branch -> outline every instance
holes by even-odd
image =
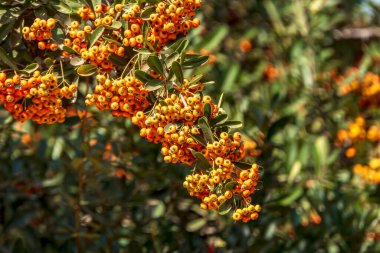
[[[340,39],[358,39],[367,40],[371,38],[372,37],[379,37],[380,39],[380,28],[374,27],[370,27],[368,28],[347,28],[340,30],[334,30],[334,38],[339,40]]]

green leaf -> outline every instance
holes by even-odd
[[[150,15],[156,12],[156,7],[154,6],[150,6],[152,7],[149,7],[144,10],[143,11],[141,14],[141,18],[148,20],[150,19]]]
[[[172,64],[179,59],[180,55],[176,52],[175,52],[171,54],[167,57],[165,59],[166,66],[169,68],[172,68]]]
[[[184,78],[182,68],[179,62],[177,61],[176,61],[172,63],[172,69],[179,83],[182,84],[184,83]]]
[[[182,39],[178,40],[168,47],[163,53],[166,54],[171,54],[175,52],[181,55],[187,47],[189,43],[189,41],[185,39]]]
[[[149,91],[154,91],[159,89],[163,87],[165,82],[162,80],[156,79],[151,80],[147,81],[145,85],[145,89],[147,89]]]
[[[252,164],[241,162],[233,162],[234,165],[241,169],[250,169],[252,168]]]
[[[128,64],[128,60],[126,58],[119,56],[115,54],[111,54],[108,56],[108,60],[113,64],[120,67],[124,67]]]
[[[325,136],[319,136],[314,142],[314,152],[315,162],[314,166],[318,168],[325,167],[326,167],[327,163],[327,159],[330,153],[330,149],[327,137]]]
[[[188,86],[191,87],[195,84],[199,82],[203,77],[203,74],[199,74],[195,76],[191,78],[191,79]]]
[[[185,39],[184,40],[180,41],[182,42],[173,50],[180,54],[182,54],[185,50],[187,47],[189,43],[189,41]]]
[[[39,64],[37,63],[33,63],[29,65],[22,70],[20,71],[28,74],[30,74],[34,72],[39,68]]]
[[[231,181],[227,183],[224,188],[226,192],[227,191],[233,191],[233,190],[239,183],[235,181]]]
[[[295,201],[301,196],[303,192],[302,188],[299,187],[297,188],[291,192],[291,194],[287,196],[278,203],[283,206],[288,206]]]
[[[205,103],[203,107],[203,112],[204,116],[206,116],[208,120],[210,120],[212,115],[212,108],[210,104],[209,103]]]
[[[212,126],[217,125],[219,125],[225,123],[228,119],[228,115],[226,113],[222,113],[218,115],[213,119],[211,120],[211,124]]]
[[[104,26],[100,26],[94,30],[93,31],[89,37],[88,40],[89,44],[89,48],[93,46],[97,40],[101,37],[105,29],[105,27]]]
[[[42,183],[43,186],[46,187],[51,187],[56,186],[61,184],[64,179],[65,174],[62,172],[55,174],[55,176],[51,178],[43,180]]]
[[[14,59],[10,57],[2,47],[0,47],[0,60],[10,67],[15,70],[18,70],[17,64]]]
[[[152,52],[149,50],[145,48],[141,48],[139,49],[135,49],[133,50],[139,53],[139,54],[146,55],[150,55]]]
[[[122,43],[121,43],[113,38],[107,35],[102,35],[102,38],[107,41],[115,44],[119,46],[123,46]]]
[[[39,7],[39,8],[34,9],[34,13],[36,17],[43,19],[47,19],[48,18],[47,13],[47,9],[43,7]]]
[[[54,66],[54,63],[52,59],[51,58],[48,58],[44,59],[44,64],[48,67],[52,66],[53,64]]]
[[[186,230],[189,232],[194,232],[201,229],[203,227],[207,224],[206,220],[202,218],[198,218],[200,219],[195,219],[190,221],[190,222],[186,224]]]
[[[202,86],[214,85],[215,83],[215,81],[210,81],[202,83]]]
[[[184,60],[182,65],[184,69],[190,69],[202,66],[204,64],[208,61],[208,56],[194,55],[186,55],[186,56],[185,60]]]
[[[238,78],[240,71],[240,63],[232,62],[231,62],[225,72],[224,81],[222,85],[223,88],[221,89],[226,90],[233,90],[235,87],[236,89],[236,79]]]
[[[224,94],[223,92],[220,96],[218,103],[218,108],[221,108],[222,103]]]
[[[69,47],[65,46],[63,46],[63,50],[71,54],[78,55],[78,53],[76,51]]]
[[[105,26],[105,28],[113,30],[118,30],[122,27],[122,23],[119,21],[113,21],[111,25],[109,26]]]
[[[88,5],[93,12],[94,10],[94,6],[97,4],[95,3],[99,1],[97,0],[79,0],[86,5]]]
[[[144,22],[141,27],[141,29],[143,37],[144,45],[146,45],[148,41],[149,24],[148,22]],[[153,50],[152,50],[151,46],[147,47],[151,49],[149,50],[155,51]],[[148,45],[150,45],[149,43]]]
[[[152,218],[156,219],[162,217],[165,213],[165,203],[164,205],[163,201],[159,201],[159,202],[153,209],[152,214]]]
[[[162,64],[159,58],[155,55],[148,56],[147,63],[150,68],[151,69],[158,74],[163,75],[164,75],[164,69]]]
[[[71,7],[62,1],[60,1],[55,4],[53,4],[54,8],[59,12],[65,14],[72,14],[73,10]]]
[[[190,148],[189,149],[194,157],[196,158],[198,163],[201,168],[206,170],[210,168],[210,165],[208,161],[204,156],[203,154],[194,150]]]
[[[204,137],[208,143],[213,143],[214,141],[213,135],[209,125],[205,116],[202,117],[198,119],[198,123],[201,129],[204,136]]]
[[[218,125],[221,126],[227,126],[231,128],[239,128],[243,126],[242,122],[240,121],[228,120],[230,121],[226,121],[223,123]]]
[[[225,215],[231,211],[232,207],[232,200],[230,199],[225,201],[219,206],[218,211],[218,213],[221,215]]]
[[[149,74],[145,72],[140,70],[137,70],[135,71],[135,75],[141,82],[145,83],[151,80],[156,79],[150,75]]]
[[[196,140],[196,141],[204,146],[208,145],[207,144],[207,143],[201,136],[190,133],[191,137]]]
[[[10,22],[11,23],[1,25],[0,30],[0,43],[6,39],[9,34],[12,30],[14,25],[15,25],[15,21],[14,21]]]
[[[85,65],[83,65],[77,68],[77,71],[78,75],[83,76],[90,76],[96,73],[97,71],[97,67],[93,65],[89,64]]]

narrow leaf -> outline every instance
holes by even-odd
[[[122,23],[119,21],[113,21],[111,25],[109,26],[105,26],[105,28],[113,30],[118,30],[122,27]]]
[[[191,137],[199,143],[203,145],[204,146],[208,145],[207,144],[207,143],[201,136],[193,134],[190,133]]]
[[[235,187],[235,186],[239,184],[238,182],[234,181],[230,181],[230,182],[226,184],[224,189],[226,190],[224,191],[232,191]]]
[[[211,124],[212,126],[217,125],[218,125],[222,124],[228,120],[228,115],[225,113],[223,113],[218,115],[213,119],[211,120]]]
[[[197,75],[191,79],[188,86],[190,87],[195,84],[197,83],[203,78],[203,74],[199,74]]]
[[[122,43],[121,43],[113,38],[107,35],[102,35],[102,38],[107,41],[115,44],[119,46],[123,46]]]
[[[93,65],[89,64],[85,65],[83,65],[77,68],[77,71],[78,75],[83,76],[90,76],[96,73],[97,71],[97,67]]]
[[[158,79],[155,79],[147,81],[145,85],[145,89],[147,89],[149,91],[154,91],[159,89],[163,87],[164,87],[164,81]]]
[[[239,128],[243,126],[243,125],[241,121],[237,121],[231,120],[230,121],[226,121],[222,124],[218,125],[221,126],[227,126],[231,128]]]
[[[176,61],[172,63],[172,69],[177,79],[180,84],[183,84],[184,80],[184,78],[182,68],[179,62],[177,61]]]
[[[221,106],[223,99],[224,93],[222,93],[219,99],[218,104],[218,108],[221,108]]]
[[[189,232],[194,232],[201,229],[203,227],[207,224],[206,219],[202,218],[197,218],[199,219],[194,219],[187,223],[186,226],[186,230]]]
[[[149,81],[149,80],[153,80],[155,78],[153,77],[147,73],[143,71],[139,70],[137,70],[135,71],[135,75],[141,82],[145,83]]]
[[[63,50],[71,54],[78,54],[76,51],[69,47],[65,46],[63,46]]]
[[[182,65],[183,65],[184,68],[189,69],[195,68],[201,66],[207,62],[208,60],[208,56],[203,56],[195,55],[197,56],[191,55],[186,55],[186,59],[184,60]]]
[[[154,6],[147,8],[141,13],[141,18],[145,19],[149,19],[151,14],[155,13],[156,9],[156,7]]]
[[[4,63],[10,67],[15,70],[18,70],[17,64],[14,59],[10,57],[2,47],[0,47],[0,60],[4,62]]]
[[[198,123],[207,142],[210,143],[214,142],[214,140],[212,132],[209,125],[207,121],[207,118],[203,116],[204,117],[199,118]]]
[[[115,54],[111,54],[108,56],[108,60],[115,65],[120,67],[124,67],[128,64],[128,60],[126,58],[119,56]]]
[[[203,112],[204,116],[206,116],[209,121],[211,119],[212,111],[211,105],[209,103],[205,103],[203,107]]]
[[[153,55],[152,55],[148,57],[147,62],[148,65],[152,70],[161,75],[164,75],[164,71],[163,66],[161,62],[157,56]]]
[[[234,162],[233,164],[239,168],[242,169],[248,169],[252,168],[252,164],[241,162]]]
[[[194,157],[198,160],[197,161],[202,169],[206,169],[206,170],[210,168],[210,165],[208,161],[204,156],[202,153],[198,152],[197,152],[194,150],[190,148],[189,149]]]
[[[182,54],[182,53],[187,46],[188,46],[189,42],[188,40],[183,39],[175,42],[171,45],[168,47],[169,48],[162,53],[167,54],[173,54],[171,53],[177,52],[178,54]]]
[[[102,35],[105,29],[105,27],[104,26],[100,26],[94,30],[91,34],[88,39],[89,45],[89,47],[92,47],[95,43]]]
[[[29,74],[33,73],[34,72],[39,68],[39,64],[37,63],[33,63],[29,65],[22,70],[21,71],[26,73]]]
[[[218,209],[218,213],[221,215],[225,215],[230,212],[230,211],[232,208],[232,203],[231,199],[224,201],[219,207]]]

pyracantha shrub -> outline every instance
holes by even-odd
[[[183,184],[191,196],[198,198],[202,209],[217,210],[223,215],[234,209],[233,220],[246,222],[258,218],[261,207],[256,204],[251,204],[251,196],[258,187],[260,176],[260,165],[241,162],[246,156],[246,149],[250,157],[260,155],[257,143],[251,140],[245,150],[242,133],[230,131],[241,126],[241,122],[230,120],[221,106],[221,98],[217,102],[203,92],[205,87],[212,83],[202,82],[203,74],[186,76],[184,70],[196,69],[207,62],[208,56],[185,52],[189,42],[184,38],[191,28],[199,27],[200,20],[195,17],[195,11],[201,7],[201,0],[174,0],[160,2],[142,1],[134,3],[88,6],[82,6],[77,12],[79,19],[73,20],[65,25],[60,20],[36,18],[30,26],[25,26],[22,30],[23,36],[29,48],[37,51],[46,57],[43,63],[33,63],[21,71],[9,71],[0,74],[0,99],[13,118],[23,122],[29,119],[40,124],[62,123],[65,119],[66,109],[77,96],[78,76],[96,77],[84,99],[87,106],[95,105],[100,111],[110,111],[114,117],[130,118],[132,123],[140,128],[140,136],[160,145],[164,162],[192,166],[192,173],[187,176]],[[61,42],[53,39],[58,28],[63,35]]]

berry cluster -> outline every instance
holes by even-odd
[[[140,127],[141,129],[140,135],[150,141],[157,143],[162,143],[162,152],[165,162],[172,163],[180,162],[191,166],[194,163],[195,159],[191,153],[190,149],[201,151],[202,146],[191,136],[199,134],[199,128],[195,124],[199,117],[203,116],[203,112],[202,109],[205,103],[211,102],[211,98],[208,96],[201,98],[200,94],[189,95],[185,94],[175,95],[177,94],[171,94],[171,96],[163,100],[165,103],[157,104],[146,116],[142,111],[137,113],[132,119],[132,122]],[[217,106],[214,104],[212,110],[215,116],[217,110]]]
[[[366,155],[370,157],[369,165],[363,165],[357,162],[354,166],[354,173],[360,175],[365,181],[375,183],[380,183],[380,165],[378,155],[379,157],[380,143],[380,126],[378,121],[376,121],[376,111],[380,105],[379,101],[380,95],[380,77],[372,72],[367,72],[363,78],[356,78],[347,84],[341,85],[340,91],[342,95],[355,94],[358,98],[361,114],[353,122],[349,123],[347,130],[343,129],[339,130],[337,136],[336,145],[345,149],[345,157],[352,158],[358,156],[358,153],[363,152],[363,150],[358,150],[359,145],[362,149],[366,148],[370,148]],[[354,77],[358,76],[358,69],[352,68],[346,73]],[[345,78],[340,78],[342,83]]]
[[[249,170],[242,170],[237,168],[230,160],[219,157],[215,160],[215,166],[209,171],[209,175],[205,172],[208,170],[201,169],[201,175],[199,173],[187,176],[183,185],[189,192],[190,196],[194,196],[202,200],[201,209],[217,210],[223,205],[230,202],[231,199],[235,196],[239,196],[248,207],[236,209],[233,215],[233,219],[236,221],[241,220],[244,222],[257,219],[258,217],[258,213],[262,208],[258,205],[254,206],[250,205],[251,199],[250,195],[253,194],[256,188],[259,177],[258,171],[259,167],[257,164],[253,164]]]
[[[156,6],[156,13],[150,14],[150,25],[152,29],[148,35],[152,36],[152,40],[153,42],[157,41],[158,43],[157,48],[160,49],[164,47],[166,43],[170,40],[174,40],[180,35],[186,35],[191,27],[198,27],[201,21],[197,18],[192,19],[195,15],[196,10],[201,7],[201,0],[173,0],[171,1],[165,1],[159,2]]]
[[[198,119],[208,116],[210,122],[221,114],[221,109],[213,103],[210,96],[204,96],[200,93],[193,93],[198,89],[202,90],[202,84],[198,82],[196,89],[186,86],[192,81],[185,80],[183,85],[175,85],[174,93],[168,93],[166,97],[159,99],[151,106],[147,99],[149,93],[154,97],[160,97],[161,91],[148,91],[144,88],[144,84],[130,74],[126,77],[113,80],[109,79],[104,75],[97,75],[98,84],[94,87],[94,94],[87,95],[86,102],[87,106],[94,104],[101,110],[111,110],[113,115],[130,118],[134,124],[140,127],[140,136],[153,143],[161,143],[162,147],[161,151],[164,157],[164,161],[168,163],[179,163],[191,166],[199,159],[195,153],[202,156],[205,162],[203,167],[195,166],[194,173],[186,177],[184,184],[190,195],[202,200],[201,207],[205,209],[218,209],[225,203],[232,203],[232,197],[240,198],[247,207],[251,201],[250,195],[254,193],[259,179],[259,165],[253,164],[249,170],[243,170],[234,164],[245,156],[244,147],[241,134],[237,132],[233,134],[223,131],[214,130],[213,137],[214,141],[203,143],[198,139],[204,139],[205,135]],[[250,212],[249,219],[243,214],[242,222],[258,218],[257,212]],[[206,116],[206,106],[209,110]]]
[[[77,12],[77,13],[81,19],[85,21],[90,20],[94,20],[96,17],[94,12],[92,12],[92,10],[87,6],[83,6],[85,7],[80,7]],[[97,5],[95,9],[99,8],[98,7]]]
[[[236,209],[232,216],[233,220],[247,222],[251,220],[254,220],[258,219],[259,215],[258,213],[261,211],[261,207],[258,205],[250,205],[245,208],[241,209]]]
[[[364,142],[362,141],[367,141],[375,144],[380,143],[380,125],[369,125],[367,120],[362,116],[358,116],[353,122],[349,123],[348,129],[340,129],[337,134],[337,138],[335,144],[340,147],[345,148],[345,156],[349,158],[356,156],[357,152],[357,148],[354,146]]]
[[[93,31],[93,27],[97,27],[95,24],[91,25],[80,24],[78,21],[73,21],[68,27],[68,35],[63,41],[64,46],[70,48],[78,54],[83,59],[87,61],[91,64],[99,67],[106,72],[110,72],[115,66],[109,61],[108,57],[112,54],[116,54],[119,56],[124,56],[124,47],[116,45],[118,44],[104,40],[102,36],[91,45],[90,46],[86,36],[91,35]],[[63,54],[64,57],[74,57],[76,56],[64,51]],[[108,22],[107,18],[104,19]],[[101,24],[103,24],[101,20]]]
[[[127,5],[117,4],[113,7],[104,5],[98,5],[94,7],[95,14],[87,7],[79,8],[78,13],[83,22],[74,21],[68,26],[67,33],[67,37],[62,43],[67,47],[74,51],[75,53],[68,51],[63,52],[63,56],[68,57],[75,57],[78,55],[91,64],[99,67],[101,72],[109,72],[115,67],[109,57],[114,54],[127,60],[129,59],[125,52],[125,47],[136,48],[142,48],[148,43],[151,49],[159,51],[165,46],[168,41],[174,40],[180,35],[186,35],[190,28],[199,26],[200,22],[198,18],[193,18],[197,9],[201,6],[201,0],[176,0],[174,1],[163,1],[153,5],[146,5],[142,8],[137,4],[129,4]],[[97,30],[95,41],[89,41],[87,37],[91,37],[97,28],[105,28],[102,30]],[[146,13],[151,13],[149,17],[145,17]],[[143,24],[147,28],[144,34]]]
[[[70,101],[77,89],[77,85],[69,85],[64,82],[59,83],[56,75],[52,73],[47,73],[42,75],[40,71],[35,71],[32,76],[28,77],[16,74],[9,78],[5,73],[0,73],[0,101],[4,103],[4,108],[11,113],[12,117],[17,120],[23,122],[29,119],[39,124],[52,124],[56,122],[61,123],[65,121],[66,110],[63,105],[65,99]]]
[[[360,98],[360,104],[363,108],[370,107],[376,107],[380,106],[379,97],[380,99],[380,76],[375,74],[371,72],[367,72],[362,79],[356,79],[346,85],[342,85],[341,89],[341,93],[344,95],[353,92],[359,94]],[[349,72],[356,74],[357,70],[354,69]]]
[[[373,183],[380,183],[380,158],[372,158],[369,163],[370,164],[366,165],[356,164],[354,167],[354,173],[359,175],[366,181]]]
[[[23,27],[22,32],[24,39],[28,41],[38,41],[37,47],[41,50],[45,50],[47,49],[53,51],[57,51],[58,47],[57,43],[51,41],[52,35],[52,29],[54,29],[56,23],[55,19],[51,18],[47,20],[36,18],[33,23],[30,27],[26,26]]]
[[[201,200],[200,208],[214,210],[225,213],[234,208],[233,220],[246,222],[257,219],[260,205],[251,205],[251,196],[257,188],[259,177],[259,166],[240,162],[246,155],[242,136],[239,132],[231,133],[231,127],[241,124],[234,121],[228,121],[228,115],[210,97],[202,93],[205,85],[200,82],[202,76],[194,76],[188,80],[184,78],[183,68],[194,68],[206,63],[205,55],[214,56],[203,50],[200,55],[186,53],[187,40],[178,41],[165,48],[167,43],[187,34],[190,28],[199,26],[200,20],[194,17],[196,11],[201,5],[201,0],[165,0],[157,3],[132,3],[94,6],[93,10],[87,6],[79,8],[78,13],[81,21],[72,21],[64,31],[66,36],[62,43],[64,61],[70,60],[71,64],[77,66],[86,62],[91,65],[77,67],[78,75],[91,76],[98,72],[92,94],[86,94],[85,104],[89,106],[94,105],[101,111],[108,110],[116,117],[130,118],[133,124],[140,128],[140,136],[150,141],[161,145],[161,152],[166,163],[180,164],[194,166],[193,173],[187,176],[183,185],[191,195]],[[13,117],[21,121],[30,119],[38,123],[48,124],[65,121],[66,112],[64,100],[69,100],[76,94],[77,86],[67,84],[65,80],[58,82],[58,77],[52,71],[55,61],[47,73],[34,72],[32,76],[15,75],[10,79],[4,74],[0,74],[0,100]],[[39,40],[39,49],[45,49],[49,43],[55,23],[54,19],[47,20],[35,19],[33,26],[22,28],[25,40]],[[251,142],[247,150],[251,156],[261,154]],[[61,63],[62,77],[64,69]],[[169,62],[169,53],[172,58]]]
[[[97,75],[97,84],[94,89],[94,94],[88,94],[85,101],[88,106],[95,104],[99,110],[111,110],[112,114],[117,117],[125,117],[130,118],[138,112],[147,108],[150,104],[147,99],[148,91],[143,86],[142,82],[132,76],[112,80],[103,75]]]

